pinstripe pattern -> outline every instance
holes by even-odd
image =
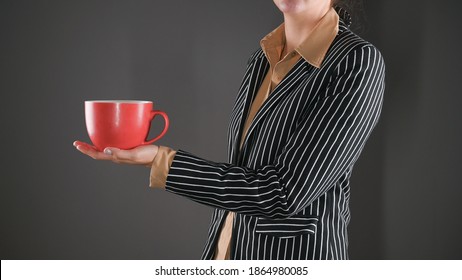
[[[341,19],[339,33],[332,44],[320,69],[314,67],[301,58],[286,77],[281,81],[261,107],[249,129],[240,152],[239,147],[243,126],[253,99],[270,65],[261,49],[255,52],[250,59],[232,112],[228,135],[229,153],[229,163],[217,163],[205,160],[181,150],[175,156],[167,179],[166,190],[216,208],[212,219],[202,259],[212,259],[220,228],[229,210],[236,212],[231,249],[231,259],[348,259],[347,225],[350,219],[349,203],[350,191],[349,180],[353,166],[378,119],[380,114],[384,89],[384,64],[381,56],[376,48],[351,32]]]

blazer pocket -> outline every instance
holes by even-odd
[[[319,220],[318,216],[296,216],[285,219],[275,219],[263,218],[259,217],[257,220],[256,229],[256,233],[269,235],[274,236],[280,238],[290,238],[304,234],[315,234],[317,226]]]

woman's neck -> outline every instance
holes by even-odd
[[[284,53],[286,54],[291,52],[303,42],[307,38],[318,23],[322,18],[330,9],[330,5],[326,6],[320,6],[318,5],[308,9],[301,13],[284,13],[284,21],[285,29],[286,45],[284,49]]]

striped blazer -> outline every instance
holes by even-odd
[[[381,55],[376,48],[349,30],[347,20],[340,14],[339,32],[330,47],[321,68],[316,68],[301,58],[265,101],[255,117],[244,140],[243,147],[239,149],[242,130],[253,100],[270,64],[260,48],[250,58],[232,112],[228,133],[229,163],[215,163],[181,150],[176,153],[167,178],[166,190],[215,208],[202,258],[213,259],[220,230],[228,211],[236,212],[231,243],[231,259],[348,259],[347,225],[350,219],[349,203],[350,193],[349,179],[355,162],[380,115],[384,88],[384,63]]]

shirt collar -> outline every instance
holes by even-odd
[[[309,63],[316,68],[320,68],[322,63],[331,44],[337,35],[339,28],[339,16],[333,7],[331,8],[318,23],[310,34],[295,50],[299,54]],[[260,44],[267,57],[275,57],[274,52],[278,53],[277,57],[279,57],[285,42],[284,22],[261,40]]]

